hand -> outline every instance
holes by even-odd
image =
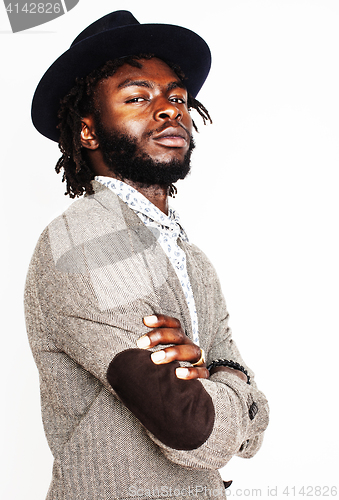
[[[142,349],[147,349],[158,345],[175,344],[175,345],[156,352],[152,353],[151,358],[155,364],[162,364],[169,363],[173,361],[187,361],[193,364],[199,361],[201,354],[200,348],[196,345],[187,337],[182,328],[179,320],[175,318],[163,315],[154,315],[143,318],[144,325],[153,329],[149,333],[139,338],[137,342],[137,346]],[[209,373],[205,364],[198,367],[181,367],[176,369],[176,376],[181,379],[209,378]]]

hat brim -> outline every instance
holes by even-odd
[[[90,37],[74,45],[57,59],[46,72],[40,81],[34,95],[32,105],[32,120],[34,125],[41,134],[54,141],[59,141],[58,121],[57,116],[60,101],[74,85],[76,77],[85,77],[92,71],[110,60],[131,55],[150,54],[178,65],[186,76],[185,84],[188,91],[193,97],[197,95],[209,73],[211,62],[211,56],[209,48],[205,41],[197,34],[185,28],[173,25],[157,24],[135,24],[104,31]]]

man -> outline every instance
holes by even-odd
[[[268,420],[267,402],[254,383],[252,372],[245,367],[227,325],[228,316],[215,271],[202,252],[189,242],[177,215],[168,205],[168,195],[175,191],[173,183],[188,174],[193,147],[191,109],[195,108],[206,121],[209,113],[195,98],[209,71],[210,57],[207,45],[198,35],[177,26],[139,24],[129,12],[119,11],[104,17],[87,28],[45,74],[35,93],[32,109],[33,122],[41,133],[59,142],[62,154],[56,169],[63,168],[67,192],[72,198],[87,193],[49,225],[40,238],[28,272],[25,297],[28,334],[40,375],[43,420],[48,441],[55,459],[48,499],[97,499],[214,497],[225,498],[225,490],[218,470],[234,455],[251,458],[259,448]]]

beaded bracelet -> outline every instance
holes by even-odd
[[[218,359],[218,360],[213,361],[207,368],[210,372],[213,368],[221,366],[229,367],[240,371],[246,375],[247,377],[247,384],[250,384],[250,376],[247,371],[243,366],[238,363],[231,360],[222,359]]]

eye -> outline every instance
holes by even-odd
[[[170,101],[173,102],[180,104],[185,104],[186,102],[186,100],[184,98],[180,97],[172,97],[171,96]]]
[[[125,102],[128,103],[137,103],[142,102],[147,100],[146,98],[142,97],[135,97],[130,99],[129,99]]]

